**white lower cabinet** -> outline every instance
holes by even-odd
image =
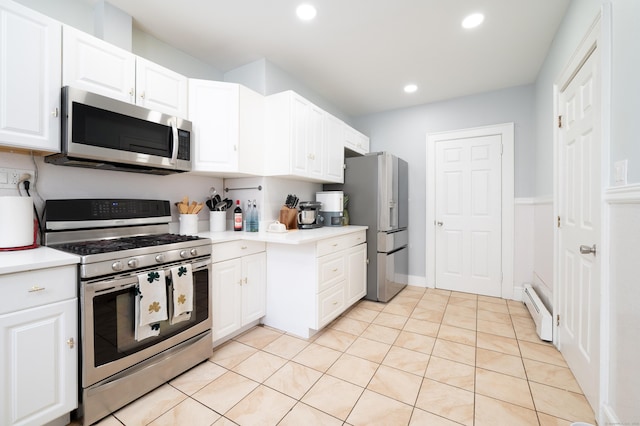
[[[214,244],[212,272],[212,285],[213,341],[219,343],[223,339],[233,335],[244,327],[258,320],[264,316],[266,311],[266,262],[265,243],[261,242],[233,241],[235,242]]]
[[[318,242],[293,246],[281,244],[270,244],[268,248],[269,255],[267,269],[267,314],[263,320],[265,324],[305,338],[310,337],[332,321],[366,294],[366,235],[364,230],[349,234],[325,239]]]
[[[0,425],[39,425],[47,423],[66,415],[77,407],[77,352],[77,309],[75,265],[65,267],[51,268],[0,276],[4,302],[0,302],[0,327],[2,347],[0,351],[0,374],[3,378],[0,389]]]

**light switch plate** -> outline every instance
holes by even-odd
[[[627,172],[628,160],[626,159],[624,160],[618,161],[614,163],[614,171],[615,175],[614,180],[614,184],[617,186],[627,185]]]

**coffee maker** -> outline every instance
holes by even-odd
[[[299,229],[309,229],[318,228],[323,226],[323,218],[320,214],[319,211],[321,207],[321,203],[312,201],[301,202],[298,206],[300,208],[300,212],[298,212],[297,221]]]

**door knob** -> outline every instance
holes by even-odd
[[[580,246],[580,253],[583,254],[592,254],[595,256],[597,251],[595,243],[593,246],[583,245]]]

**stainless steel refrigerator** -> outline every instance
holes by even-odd
[[[407,285],[408,277],[408,162],[385,152],[376,152],[364,156],[345,158],[344,184],[323,185],[325,190],[342,190],[349,198],[348,207],[349,223],[353,225],[367,225],[368,260],[367,275],[367,294],[364,298],[375,301],[388,302]]]

